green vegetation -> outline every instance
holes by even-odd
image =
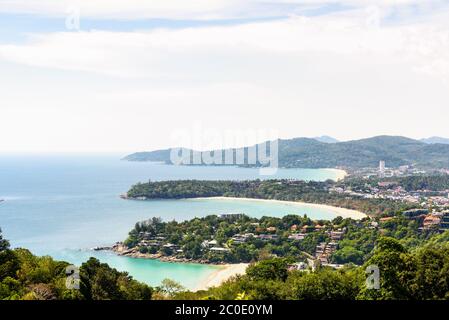
[[[182,291],[169,295],[175,299],[368,299],[380,300],[403,299],[449,299],[449,232],[436,225],[423,227],[423,216],[413,218],[402,214],[404,210],[419,206],[400,201],[365,197],[364,195],[382,194],[383,189],[395,189],[399,186],[408,191],[425,190],[432,195],[444,194],[449,186],[449,177],[445,175],[435,175],[380,179],[376,178],[364,179],[354,178],[343,181],[309,182],[284,180],[250,181],[178,181],[150,182],[133,186],[128,193],[128,197],[139,199],[167,198],[171,199],[221,196],[323,203],[371,213],[371,217],[357,221],[339,217],[331,221],[313,221],[306,217],[290,215],[281,218],[267,218],[256,219],[243,216],[234,219],[211,216],[178,223],[174,222],[165,223],[158,219],[136,225],[126,243],[133,250],[146,251],[161,256],[195,259],[204,262],[252,262],[245,275],[234,277],[219,287],[197,292]],[[367,289],[365,282],[366,278],[365,269],[371,265],[379,266],[380,274],[380,290]],[[159,246],[142,241],[142,235],[161,238]],[[168,251],[163,247],[169,241],[178,250]],[[220,251],[211,250],[209,246],[210,240]],[[176,239],[163,236],[178,234]],[[154,228],[155,221],[159,228]]]
[[[445,174],[435,174],[431,175],[417,175],[401,177],[385,178],[378,178],[372,177],[369,179],[354,178],[346,179],[335,184],[337,186],[343,186],[350,187],[354,189],[363,190],[366,186],[375,187],[379,187],[379,183],[388,183],[388,188],[392,188],[400,186],[409,192],[412,191],[419,191],[442,192],[446,195],[446,190],[449,190],[449,175]]]
[[[294,259],[261,254],[260,260],[252,263],[246,270],[246,274],[233,277],[217,287],[195,292],[187,291],[182,285],[166,278],[160,286],[153,289],[134,280],[125,273],[115,270],[93,258],[82,264],[80,271],[80,290],[66,288],[66,269],[69,263],[56,261],[49,257],[36,257],[25,249],[9,250],[9,243],[0,236],[0,299],[46,300],[57,299],[97,300],[140,299],[164,299],[253,300],[327,300],[432,300],[449,299],[449,230],[441,234],[431,234],[419,240],[420,244],[412,247],[404,245],[408,242],[383,236],[377,239],[373,250],[360,267],[349,264],[338,270],[318,265],[316,269],[294,270],[290,268]],[[380,289],[370,289],[366,284],[367,275],[365,269],[374,265],[379,268]],[[332,224],[352,226],[353,221],[339,218],[334,220]]]
[[[404,247],[411,249],[422,245],[431,239],[435,240],[439,233],[439,228],[421,229],[418,220],[410,220],[399,213],[385,221],[366,218],[360,221],[338,217],[330,221],[321,220],[313,221],[306,216],[288,215],[281,218],[269,217],[253,218],[243,215],[228,215],[222,218],[214,215],[181,222],[164,222],[159,218],[153,218],[147,221],[137,223],[124,243],[129,248],[128,255],[141,257],[143,253],[153,258],[173,258],[180,261],[196,261],[208,263],[229,263],[252,262],[262,260],[266,257],[275,256],[287,258],[293,261],[307,262],[307,258],[313,256],[317,258],[317,246],[323,243],[334,243],[332,250],[326,256],[327,263],[362,265],[371,257],[376,240],[383,235],[399,240]]]
[[[346,194],[330,193],[329,188],[339,185],[330,180],[324,182],[285,180],[271,180],[231,181],[183,180],[181,181],[168,181],[141,183],[135,185],[128,191],[127,196],[132,199],[173,199],[203,197],[214,197],[219,196],[264,199],[271,199],[289,201],[300,201],[310,203],[324,204],[356,210],[369,214],[375,215],[382,214],[393,214],[399,211],[413,207],[403,203],[385,199],[367,199],[355,196],[350,196]]]
[[[82,264],[80,270],[80,292],[84,299],[93,300],[147,300],[151,299],[152,293],[152,288],[133,279],[125,272],[120,272],[115,269],[109,267],[107,264],[101,263],[96,258],[90,258],[87,262]]]
[[[281,258],[273,258],[249,265],[246,275],[234,277],[219,286],[205,291],[191,292],[181,292],[174,296],[175,299],[217,299],[298,300],[432,300],[449,299],[449,247],[447,243],[441,245],[427,244],[413,251],[407,250],[398,240],[387,237],[380,237],[372,255],[362,267],[348,266],[339,270],[333,270],[327,267],[319,268],[313,272],[309,270],[301,271],[288,271],[288,261]],[[367,275],[365,271],[367,267],[375,264],[379,269],[380,289],[370,289],[366,284]]]
[[[151,299],[153,289],[146,285],[133,280],[127,273],[115,270],[93,258],[82,264],[80,268],[80,290],[68,289],[66,285],[67,278],[66,269],[69,265],[67,262],[57,261],[48,256],[40,257],[35,256],[25,249],[17,249],[11,250],[7,241],[3,239],[0,231],[0,300],[52,300],[56,299],[67,300],[128,300]]]
[[[408,191],[421,190],[438,191],[445,190],[449,190],[449,175],[443,174],[445,175],[421,176],[414,176],[399,178],[398,182],[404,189]]]
[[[377,167],[380,160],[385,160],[391,168],[403,165],[413,165],[426,168],[449,168],[449,144],[427,144],[423,142],[403,137],[385,136],[378,136],[372,138],[345,142],[327,143],[307,138],[299,138],[284,140],[279,140],[279,163],[280,167],[301,168],[333,168],[337,167],[356,168]],[[170,150],[159,150],[151,152],[141,152],[127,156],[124,160],[137,161],[163,161],[170,164]],[[237,149],[233,149],[234,155]]]
[[[288,238],[292,234],[296,234],[296,231],[291,231],[292,227],[299,229],[303,227],[314,231],[313,223],[309,218],[292,215],[288,215],[281,218],[265,217],[258,219],[243,216],[237,219],[220,218],[216,216],[208,216],[204,218],[197,218],[182,222],[163,222],[157,218],[138,223],[130,233],[124,244],[136,253],[156,254],[160,257],[174,257],[178,259],[184,259],[212,263],[233,263],[254,261],[267,254],[272,254],[300,259],[304,258],[303,252],[314,253],[317,244],[326,239],[325,231],[307,234],[304,240],[300,241]]]

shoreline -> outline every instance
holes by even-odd
[[[119,256],[127,257],[137,259],[150,259],[168,263],[202,264],[216,267],[217,269],[207,276],[207,278],[201,280],[193,290],[193,291],[206,290],[211,287],[218,286],[232,277],[237,275],[241,275],[245,274],[246,270],[250,263],[239,263],[235,264],[223,263],[211,263],[207,261],[186,259],[173,257],[166,257],[159,254],[144,254],[131,249],[125,249],[125,247],[122,243],[118,243],[111,247],[105,247],[93,249],[100,251],[104,250],[112,252]]]
[[[350,174],[345,169],[328,167],[324,168],[306,167],[305,168],[299,167],[292,167],[278,166],[277,169],[298,169],[325,170],[337,172],[338,174],[335,181],[338,181],[343,179]],[[235,164],[231,164],[227,165],[223,164],[199,164],[195,165],[191,164],[179,164],[179,166],[184,166],[189,167],[187,166],[206,167],[230,167],[248,169],[260,169],[265,167],[257,166],[247,166]],[[154,164],[158,164],[170,166],[174,166],[174,164],[163,161],[143,160],[127,159],[127,155],[124,158],[120,159],[121,161],[136,162],[146,162]]]
[[[260,202],[273,203],[284,204],[301,207],[303,208],[306,207],[316,208],[328,210],[344,218],[351,218],[355,220],[360,220],[368,216],[368,215],[359,211],[323,204],[309,203],[297,201],[289,201],[269,199],[244,198],[234,197],[227,197],[221,196],[219,197],[206,197],[190,198],[185,200],[212,200],[243,201]]]
[[[326,170],[331,170],[337,173],[337,176],[335,181],[337,182],[345,179],[349,174],[346,170],[342,169],[332,168]]]
[[[246,270],[250,263],[240,263],[238,264],[229,264],[221,265],[219,269],[210,274],[207,278],[199,282],[199,284],[195,287],[194,291],[205,290],[209,288],[218,286],[232,277],[237,275],[241,275],[245,274]]]
[[[98,251],[109,251],[119,256],[137,259],[144,259],[157,260],[161,262],[174,263],[199,264],[220,267],[230,265],[234,265],[223,262],[214,263],[207,260],[195,259],[180,258],[173,256],[165,256],[159,253],[152,254],[148,253],[142,253],[138,251],[134,248],[129,249],[121,242],[119,242],[110,247],[101,247],[93,248],[93,250]]]

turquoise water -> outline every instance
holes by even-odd
[[[291,213],[306,214],[314,218],[333,218],[334,214],[325,210],[295,207],[283,204],[220,200],[182,200],[128,201],[120,199],[119,195],[127,191],[132,184],[149,180],[204,179],[248,179],[263,178],[257,169],[226,167],[201,167],[169,166],[161,164],[119,161],[121,155],[0,155],[0,199],[5,199],[0,204],[0,224],[5,238],[9,239],[14,247],[25,247],[39,255],[50,255],[57,259],[63,260],[78,264],[94,256],[120,270],[127,271],[136,278],[156,286],[163,278],[172,278],[191,288],[214,271],[217,267],[194,264],[164,263],[159,261],[119,257],[107,252],[96,252],[89,249],[96,246],[110,245],[125,238],[128,232],[136,222],[155,216],[168,220],[183,220],[195,217],[226,212],[239,212],[258,217],[265,215],[280,216]],[[274,178],[291,178],[309,180],[336,179],[337,173],[331,170],[301,169],[280,169]]]

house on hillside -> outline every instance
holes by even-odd
[[[423,223],[423,229],[430,229],[435,228],[440,226],[440,223],[442,219],[440,217],[432,215],[429,215],[425,217]]]
[[[290,235],[289,234],[288,239],[298,241],[303,240],[305,238],[306,234],[302,233],[294,233]]]

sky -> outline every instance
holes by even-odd
[[[0,0],[0,152],[130,152],[180,146],[206,149],[245,145],[271,138],[311,137],[329,135],[343,141],[387,134],[421,138],[432,136],[449,136],[449,0],[212,0]]]

